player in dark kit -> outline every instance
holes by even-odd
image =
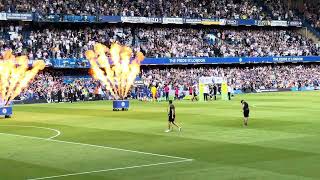
[[[244,126],[248,126],[249,111],[249,107],[248,103],[243,100],[241,100],[241,103],[243,108],[244,122]]]
[[[172,129],[172,125],[176,126],[179,130],[180,131],[181,131],[181,127],[176,124],[175,121],[175,107],[172,102],[172,100],[169,100],[169,105],[168,120],[168,129],[164,132],[170,132]]]

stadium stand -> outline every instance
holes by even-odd
[[[304,5],[304,7],[303,14],[307,20],[311,22],[311,25],[315,28],[320,32],[320,2],[314,3],[311,4],[311,3],[306,2]]]
[[[2,1],[0,5],[1,11],[8,12],[31,12],[38,13],[44,16],[51,14],[85,15],[93,15],[128,16],[135,16],[154,17],[158,16],[171,17],[214,18],[222,18],[237,19],[241,18],[245,19],[249,18],[256,19],[261,19],[266,17],[261,8],[252,0],[241,1],[235,0],[208,1],[208,0],[199,1],[195,0],[171,1],[165,1],[157,0],[153,1],[139,0],[130,1],[124,0],[117,1],[113,0],[104,1],[100,0],[96,1],[56,0],[51,1],[47,0],[40,3],[35,0],[28,1],[22,0],[12,0],[8,1]]]
[[[290,6],[287,1],[265,0],[245,0],[197,1],[193,0],[165,1],[156,0],[152,1],[140,0],[129,1],[125,0],[90,1],[64,0],[46,0],[41,3],[37,1],[13,0],[6,1],[0,0],[0,15],[10,14],[9,18],[0,16],[0,46],[1,53],[8,49],[12,49],[15,55],[27,55],[30,60],[41,59],[52,64],[54,60],[68,61],[74,59],[84,59],[84,52],[92,48],[97,41],[108,46],[115,42],[130,46],[136,51],[142,51],[147,58],[219,58],[238,58],[236,63],[241,63],[242,58],[269,57],[296,57],[320,57],[320,45],[301,32],[301,19],[307,19],[314,28],[320,28],[319,3],[313,4],[305,2],[303,8],[298,11],[295,7]],[[319,72],[320,66],[316,64],[304,64],[286,65],[236,66],[210,67],[206,66],[181,68],[182,67],[158,68],[144,67],[140,77],[144,82],[143,90],[153,84],[162,87],[167,83],[173,88],[177,86],[183,90],[195,85],[200,76],[223,76],[228,78],[234,89],[253,92],[259,89],[306,87],[318,87],[320,78]],[[95,98],[95,94],[103,93],[109,99],[109,95],[100,83],[89,78],[80,78],[87,73],[78,74],[74,72],[72,80],[66,81],[65,71],[59,71],[53,66],[51,70],[47,69],[37,76],[29,88],[21,94],[20,99],[45,99],[49,101],[70,99],[68,92],[77,92],[75,99],[82,99]],[[149,24],[139,20],[146,17],[157,18],[172,18],[162,25]],[[15,15],[21,15],[31,13],[25,20],[33,22],[17,22],[11,19]],[[104,18],[118,17],[117,24],[111,24],[100,20]],[[189,19],[195,22],[200,19],[202,25],[192,25],[183,23]],[[123,21],[123,17],[137,17],[136,21],[129,22]],[[71,16],[72,23],[66,23],[66,14]],[[87,21],[88,16],[95,16],[94,23]],[[138,89],[131,89],[137,94]],[[241,20],[245,20],[241,27]],[[249,26],[242,26],[249,22]],[[82,66],[88,68],[87,63]],[[62,65],[62,69],[68,67]]]
[[[181,93],[185,90],[197,85],[200,77],[205,76],[222,76],[228,79],[234,90],[240,90],[244,92],[256,92],[260,90],[264,90],[282,88],[291,88],[298,87],[298,89],[320,86],[320,65],[312,64],[306,64],[302,65],[264,65],[260,66],[218,67],[213,67],[185,68],[144,68],[140,76],[144,81],[144,86],[137,87],[132,90],[130,97],[133,98],[137,96],[137,92],[141,89],[145,89],[153,85],[157,86],[161,91],[165,85],[169,85],[171,89],[178,87]],[[81,100],[96,99],[98,94],[105,99],[110,99],[112,98],[109,92],[100,85],[100,83],[91,79],[79,78],[75,78],[67,83],[64,80],[62,72],[56,71],[50,71],[48,72],[43,72],[36,77],[29,89],[28,89],[21,94],[20,98],[25,100],[30,99],[47,99],[49,102],[58,101],[59,94],[61,94],[61,101],[68,101],[69,99],[68,93],[71,91],[75,92],[74,100]]]
[[[294,12],[286,3],[286,1],[270,0],[264,0],[264,3],[270,11],[271,13],[271,17],[272,19],[285,20],[299,20],[300,18]]]

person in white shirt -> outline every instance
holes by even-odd
[[[208,101],[209,89],[209,85],[205,85],[204,88],[204,92],[203,90],[204,94],[203,92],[204,96],[204,101]]]

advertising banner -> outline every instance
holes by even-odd
[[[121,17],[119,16],[100,16],[99,19],[100,22],[104,22],[115,23],[121,22]]]
[[[203,20],[199,19],[193,19],[187,18],[183,20],[185,21],[184,22],[187,24],[201,24],[201,21]]]
[[[228,64],[251,63],[273,63],[296,62],[320,62],[320,56],[289,56],[287,57],[224,57],[214,57],[192,58],[146,58],[140,63],[143,65],[178,65],[199,64]],[[50,62],[52,63],[53,67],[60,68],[90,68],[90,63],[85,59],[52,59]]]
[[[7,20],[6,13],[0,13],[0,20]]]
[[[238,25],[252,26],[256,24],[256,20],[252,19],[239,19],[238,21]]]
[[[298,21],[289,21],[289,26],[301,27],[302,26],[302,22]]]
[[[63,21],[66,22],[95,22],[97,21],[97,17],[95,16],[82,16],[70,15],[67,15],[63,16]]]
[[[144,23],[149,24],[158,23],[162,23],[162,18],[156,17],[136,17],[124,16],[126,17],[121,17],[121,22],[128,23]]]
[[[7,13],[6,15],[6,19],[9,20],[17,20],[28,21],[32,21],[33,19],[33,18],[32,14],[24,13]]]
[[[271,21],[271,26],[282,26],[284,27],[288,26],[288,22],[286,21]]]
[[[226,20],[226,25],[238,26],[238,21],[236,20]]]
[[[264,21],[257,20],[256,23],[257,26],[271,26],[271,22],[267,20],[262,20]]]
[[[163,24],[183,24],[183,18],[163,18],[162,21]]]
[[[89,64],[88,60],[84,59],[75,59],[69,58],[71,59],[52,59],[51,61],[53,65],[53,67],[58,68],[90,68],[90,62]]]
[[[320,56],[292,56],[294,57],[288,56],[290,57],[224,57],[215,57],[193,58],[145,58],[145,60],[141,62],[143,63],[141,64],[150,65],[159,65],[164,64],[162,65],[183,64],[228,64],[249,63],[274,63],[295,62],[320,62]]]
[[[202,19],[201,24],[206,25],[221,25],[222,24],[219,19]]]

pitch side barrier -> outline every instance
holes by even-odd
[[[192,58],[146,58],[142,61],[141,65],[188,65],[190,64],[194,65],[199,64],[239,64],[262,63],[287,63],[285,62],[297,63],[320,62],[320,56],[287,56],[285,57],[214,57]],[[55,68],[90,68],[90,63],[84,58],[80,59],[70,58],[68,59],[51,59],[47,66],[51,66]]]
[[[280,92],[299,91],[311,91],[320,90],[320,87],[303,87],[299,88],[297,87],[294,87],[290,88],[279,88],[265,89],[261,89],[252,91],[248,89],[249,90],[242,90],[238,89],[233,91],[232,94],[238,94],[257,93],[263,93]],[[40,99],[19,100],[15,100],[14,99],[13,104],[34,104],[45,103],[49,103],[48,100],[42,98]],[[179,97],[180,99],[187,100],[191,100],[192,96],[193,95],[189,95],[189,91],[182,91],[181,95]],[[170,90],[170,94],[169,97],[170,99],[174,99],[174,90]],[[85,98],[84,102],[85,101],[97,101],[93,98]],[[55,102],[51,102],[54,103],[58,103],[57,99]],[[107,98],[103,98],[103,100],[108,100]],[[221,95],[219,92],[217,95]],[[80,102],[79,98],[78,101]],[[66,103],[65,101],[62,102]],[[0,111],[0,114],[1,116],[1,112]],[[0,109],[1,110],[1,106]]]

